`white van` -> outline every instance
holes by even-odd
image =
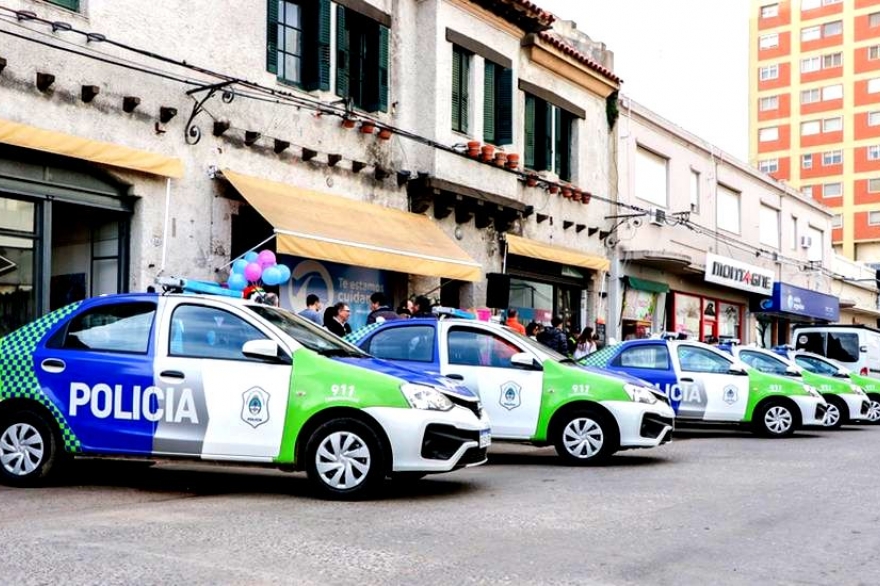
[[[861,375],[880,378],[880,330],[862,325],[794,325],[791,343],[796,350],[803,350],[824,356]]]

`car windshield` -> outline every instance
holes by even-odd
[[[824,360],[815,357],[799,356],[795,356],[795,362],[800,366],[812,373],[831,376],[838,376],[841,374],[841,370],[838,366]]]
[[[282,309],[261,305],[248,305],[249,309],[281,330],[286,334],[307,348],[326,356],[349,356],[366,357],[370,355],[357,347],[343,340],[326,330],[307,320]]]

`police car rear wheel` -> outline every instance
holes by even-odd
[[[789,406],[779,403],[769,403],[762,407],[756,419],[758,430],[761,434],[773,437],[784,437],[790,435],[794,432],[796,424],[795,416]]]
[[[876,423],[880,423],[880,396],[869,396],[870,403],[868,412],[867,417],[868,422],[876,424]]]
[[[823,427],[830,429],[839,429],[843,424],[845,419],[844,414],[845,405],[839,399],[825,396],[828,406],[823,422]]]
[[[56,437],[51,428],[40,415],[27,410],[19,410],[0,418],[0,475],[4,483],[15,486],[34,486],[44,483],[50,476],[56,467],[58,457],[57,453],[58,449]]]
[[[606,460],[616,449],[616,438],[612,429],[606,418],[590,411],[583,411],[569,415],[563,423],[559,425],[555,440],[555,447],[559,456],[569,464],[585,465],[597,463]]]
[[[307,471],[309,479],[322,495],[334,498],[357,498],[371,494],[384,479],[384,461],[380,443],[374,431],[363,422],[349,418],[340,418],[324,423],[311,436],[307,450]]]

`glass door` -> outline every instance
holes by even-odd
[[[37,263],[39,246],[37,214],[40,204],[4,196],[0,196],[0,337],[33,320],[37,315]]]

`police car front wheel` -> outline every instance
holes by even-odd
[[[754,421],[757,432],[763,435],[771,437],[783,437],[791,435],[794,431],[797,425],[796,417],[793,410],[789,405],[775,401],[771,401],[761,406]]]
[[[616,430],[607,417],[592,411],[578,411],[567,415],[556,427],[555,447],[558,454],[566,463],[580,465],[599,463],[605,460],[616,451]]]
[[[868,422],[875,424],[880,423],[880,396],[876,395],[872,395],[868,397],[870,402],[869,409],[867,415]]]
[[[384,458],[379,438],[369,425],[352,418],[338,418],[325,423],[318,427],[310,438],[307,449],[307,473],[311,482],[322,495],[333,498],[357,498],[371,494],[384,479],[385,473]]]
[[[0,416],[0,476],[4,483],[15,486],[34,486],[44,483],[57,468],[59,456],[59,445],[50,425],[38,414],[26,409],[22,409]]]

